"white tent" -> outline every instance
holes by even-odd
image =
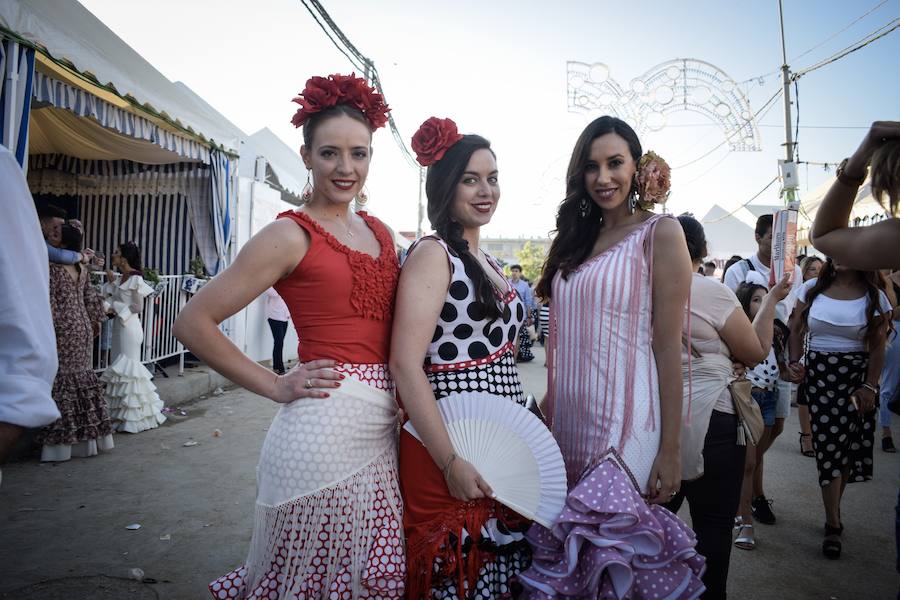
[[[798,227],[798,248],[813,251],[812,247],[809,241],[809,232],[816,214],[826,194],[836,180],[835,176],[831,177],[802,199]],[[867,178],[858,191],[850,217],[850,226],[865,226],[887,218],[889,214],[873,196],[870,179]]]

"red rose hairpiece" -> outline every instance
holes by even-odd
[[[433,165],[441,159],[449,148],[464,137],[458,131],[455,122],[450,119],[440,119],[436,117],[430,117],[420,127],[412,138],[411,147],[416,154],[418,163],[426,167]]]
[[[304,90],[293,101],[301,106],[293,116],[292,122],[295,127],[300,127],[313,115],[340,104],[347,104],[359,110],[369,122],[374,130],[383,126],[388,122],[387,113],[391,110],[385,103],[382,94],[378,93],[361,78],[356,77],[354,72],[349,75],[333,74],[326,77],[313,76],[307,81]]]

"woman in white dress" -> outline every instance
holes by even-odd
[[[142,311],[144,299],[154,290],[142,278],[140,250],[134,242],[129,241],[120,245],[112,255],[111,266],[117,268],[122,275],[117,281],[112,271],[107,270],[107,282],[102,286],[109,308],[109,313],[114,320],[111,353],[114,362],[103,372],[101,380],[106,383],[106,396],[115,430],[134,433],[154,428],[166,420],[162,412],[163,404],[151,379],[151,374],[141,362],[141,347],[143,340],[143,328],[139,315]]]

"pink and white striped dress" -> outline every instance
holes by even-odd
[[[660,396],[656,362],[652,347],[652,235],[662,216],[654,216],[622,240],[564,277],[557,273],[551,298],[548,407],[552,430],[565,458],[570,491],[564,511],[551,530],[534,525],[527,536],[534,549],[534,565],[520,577],[530,597],[647,598],[695,598],[704,590],[700,578],[705,560],[695,552],[695,534],[670,511],[646,501],[649,476],[660,445]]]

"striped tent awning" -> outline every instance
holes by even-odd
[[[210,150],[206,145],[171,132],[145,118],[115,106],[96,96],[37,71],[34,74],[33,96],[37,101],[68,110],[81,117],[90,117],[103,126],[128,136],[148,141],[190,160],[196,160],[206,163],[210,163]]]

